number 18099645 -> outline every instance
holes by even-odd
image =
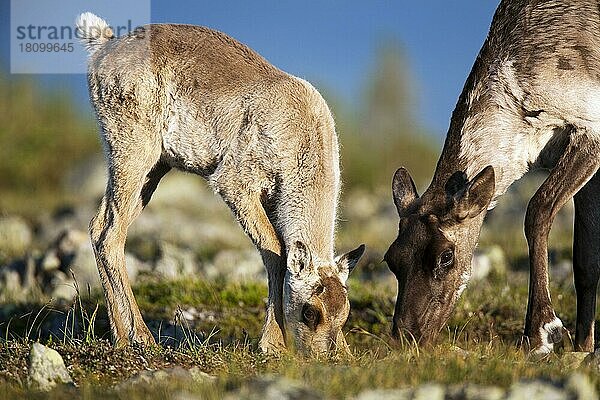
[[[66,52],[70,53],[74,51],[74,43],[64,43],[29,42],[25,43],[20,43],[19,48],[22,53],[44,53],[42,52],[53,53]]]

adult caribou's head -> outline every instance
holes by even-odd
[[[400,218],[398,236],[386,253],[384,259],[398,280],[398,293],[393,320],[392,334],[397,337],[403,333],[408,333],[422,344],[432,341],[443,327],[450,315],[471,274],[471,260],[485,212],[494,196],[495,176],[492,166],[488,166],[469,181],[464,172],[457,172],[450,176],[443,185],[432,185],[420,198],[413,181],[406,169],[401,168],[396,171],[392,185],[393,198]]]

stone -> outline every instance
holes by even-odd
[[[206,265],[203,270],[206,277],[210,279],[215,279],[223,276],[229,280],[238,281],[250,281],[254,280],[263,281],[266,279],[266,272],[259,254],[254,248],[247,250],[223,250],[218,253],[211,262]]]
[[[565,383],[565,388],[574,394],[575,398],[579,400],[595,400],[599,398],[595,387],[590,380],[588,376],[584,374],[579,372],[575,372],[569,377]]]
[[[188,370],[181,367],[175,367],[159,370],[147,370],[141,371],[132,376],[128,379],[116,385],[115,389],[120,390],[131,389],[140,386],[151,386],[164,384],[166,382],[178,381],[183,383],[188,382],[196,382],[209,383],[213,382],[216,378],[203,372],[199,368],[195,367]]]
[[[14,300],[23,299],[29,294],[36,284],[36,279],[35,275],[36,267],[34,258],[31,256],[24,257],[26,258],[16,260],[9,264],[3,267],[0,267],[0,296],[4,298],[10,298]]]
[[[505,395],[505,391],[499,387],[491,386],[485,386],[473,384],[467,384],[463,385],[456,385],[448,388],[446,395],[446,399],[451,400],[499,400],[503,399]]]
[[[73,275],[81,291],[87,291],[88,284],[92,289],[100,287],[101,284],[92,247],[86,235],[86,240],[79,245],[75,250],[72,257],[68,263],[63,264],[64,272],[70,276]]]
[[[566,400],[570,398],[567,393],[551,383],[539,380],[533,380],[531,381],[522,381],[514,383],[511,387],[507,395],[506,400]]]
[[[8,267],[2,267],[0,270],[0,300],[5,301],[8,299],[17,299],[24,295],[21,284],[21,277],[18,271]]]
[[[573,271],[573,266],[572,261],[563,259],[559,261],[550,265],[550,276],[552,276],[553,281],[557,282],[561,282],[572,281]]]
[[[497,246],[491,246],[489,247],[476,249],[472,261],[472,271],[471,280],[480,280],[484,279],[493,273],[497,275],[504,275],[507,269],[505,256],[501,247]]]
[[[16,216],[8,216],[6,217],[0,217],[0,261],[21,257],[23,257],[29,248],[32,242],[33,234],[31,229],[24,219]]]
[[[323,396],[299,382],[285,377],[270,375],[264,375],[251,380],[247,384],[242,386],[238,391],[228,393],[224,399],[237,399],[241,398],[251,400],[315,400],[323,398]]]
[[[363,391],[357,395],[354,399],[357,400],[411,400],[413,393],[413,389],[371,389]]]
[[[43,272],[50,272],[59,269],[61,265],[61,261],[57,253],[56,249],[51,249],[45,253],[40,262],[40,266]]]
[[[73,382],[66,367],[62,358],[58,352],[39,343],[33,343],[30,352],[29,367],[27,381],[30,388],[41,391],[48,391],[60,384],[72,384]]]
[[[50,284],[51,290],[50,294],[53,299],[60,299],[70,301],[78,294],[75,288],[75,282],[71,276],[67,276],[63,271],[58,270],[52,272],[50,279]]]
[[[160,257],[156,263],[155,267],[155,271],[168,279],[174,279],[186,277],[194,275],[198,270],[198,268],[194,253],[191,250],[179,248],[167,242],[160,242]]]
[[[453,344],[450,348],[450,349],[452,352],[465,358],[470,356],[471,354],[471,352],[463,349],[458,346],[454,345]]]
[[[433,383],[428,383],[418,386],[413,393],[413,400],[444,400],[445,394],[445,389],[442,385]]]

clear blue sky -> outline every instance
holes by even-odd
[[[205,25],[227,33],[256,50],[278,67],[315,83],[350,103],[359,96],[367,75],[371,70],[378,45],[384,40],[397,40],[404,48],[411,74],[416,83],[417,107],[416,113],[422,124],[439,136],[445,135],[450,115],[465,79],[484,40],[498,0],[469,0],[459,1],[437,0],[423,1],[356,1],[307,0],[301,1],[270,0],[236,1],[153,0],[152,5],[152,22],[173,22]],[[83,105],[86,101],[86,84],[84,75],[38,75],[45,85],[60,86],[73,93]],[[9,0],[0,0],[0,56],[4,69],[8,69],[9,13]]]

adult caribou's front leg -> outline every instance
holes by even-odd
[[[575,346],[577,350],[590,352],[594,351],[594,325],[596,310],[596,294],[600,273],[600,174],[598,171],[594,176],[575,196],[575,215],[573,253],[574,279],[577,297],[577,316]]]
[[[600,144],[594,133],[582,128],[573,128],[565,151],[547,178],[535,194],[529,203],[525,220],[525,234],[528,242],[530,263],[529,298],[525,326],[525,335],[529,338],[531,349],[537,353],[548,353],[552,351],[554,344],[562,340],[562,322],[556,316],[551,304],[548,277],[548,258],[547,253],[548,237],[554,218],[563,205],[588,182],[597,170],[600,164]]]

